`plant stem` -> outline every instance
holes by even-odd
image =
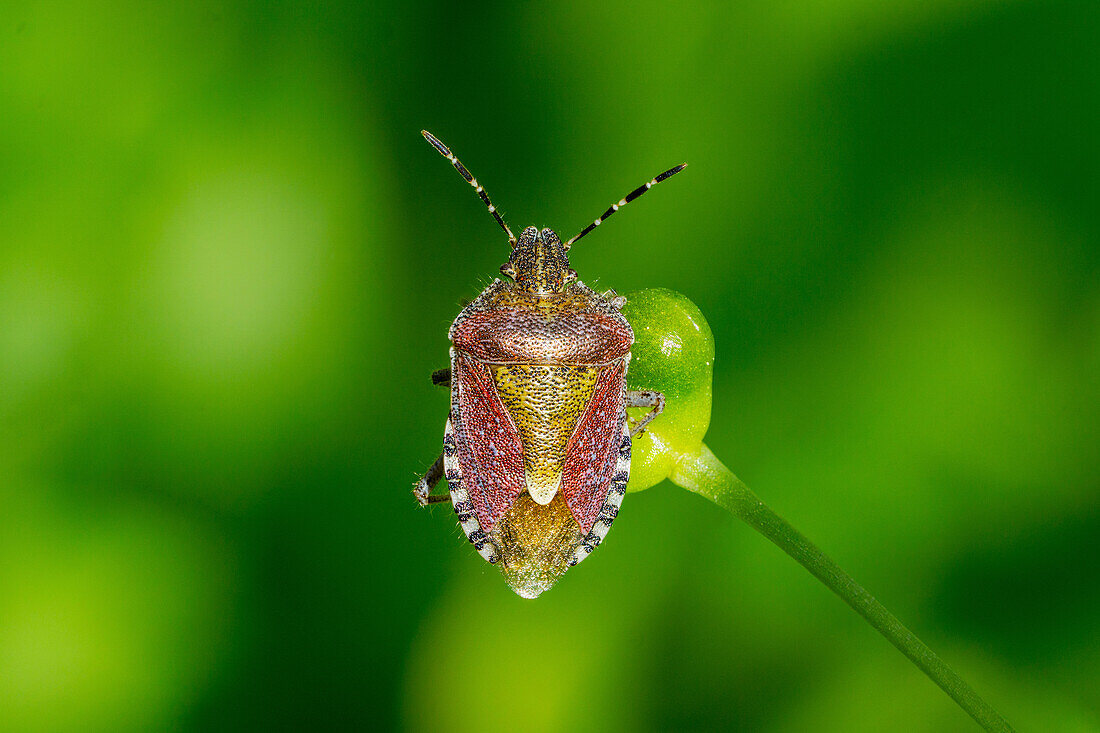
[[[833,561],[762,501],[703,444],[699,454],[683,456],[670,477],[674,483],[703,496],[729,511],[766,537],[803,566],[863,617],[953,699],[977,722],[987,731],[1012,732],[1012,727],[936,654]]]

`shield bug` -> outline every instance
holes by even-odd
[[[469,182],[508,237],[512,252],[500,271],[512,281],[496,280],[457,315],[449,330],[451,367],[432,374],[433,383],[450,388],[450,412],[445,427],[442,453],[412,490],[422,506],[451,500],[462,530],[484,559],[500,567],[509,585],[522,597],[537,597],[602,542],[619,511],[629,477],[632,440],[663,410],[664,398],[660,392],[627,390],[626,376],[635,335],[620,311],[626,300],[612,291],[597,293],[579,281],[566,256],[570,247],[625,205],[684,168],[686,163],[669,169],[629,193],[571,239],[563,243],[552,229],[528,227],[516,238],[480,184],[445,144],[424,130],[421,135]],[[627,416],[627,407],[650,407],[650,411],[637,422]],[[446,476],[450,494],[432,495],[432,488]]]

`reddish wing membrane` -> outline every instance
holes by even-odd
[[[569,442],[560,488],[573,515],[585,534],[591,530],[606,503],[621,451],[625,413],[623,406],[624,382],[624,363],[619,361],[604,368],[595,387],[590,403],[579,421]],[[629,452],[629,436],[626,448]]]
[[[457,456],[462,472],[462,485],[468,495],[483,531],[488,533],[525,488],[523,450],[516,427],[500,399],[488,368],[468,355],[456,350],[452,363],[452,378],[458,384]]]

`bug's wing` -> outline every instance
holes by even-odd
[[[471,541],[478,543],[483,536],[477,532],[488,533],[525,488],[523,449],[516,427],[502,404],[488,367],[466,354],[455,350],[452,359],[452,423],[454,431],[454,449],[459,469],[448,474],[449,483],[454,478],[459,491],[452,484],[452,497],[456,499],[456,511],[471,509],[477,523],[464,522],[463,527]]]
[[[586,535],[574,556],[574,564],[582,559],[602,541],[618,512],[629,476],[631,442],[624,408],[625,364],[620,361],[603,368],[588,406],[569,441],[561,485],[561,490],[572,514]]]

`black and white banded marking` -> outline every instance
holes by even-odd
[[[473,504],[462,482],[462,471],[457,456],[457,449],[452,421],[449,417],[445,426],[443,455],[445,476],[447,480],[454,509],[460,526],[479,554],[487,561],[494,564],[499,561],[499,554],[495,545],[489,539],[487,533],[482,530]]]
[[[598,516],[589,532],[578,546],[569,562],[570,568],[583,560],[603,541],[619,511],[629,481],[632,445],[630,428],[624,412],[620,424],[620,437],[614,471],[609,484],[609,490]]]
[[[564,246],[567,251],[574,243],[597,227],[614,213],[656,185],[686,168],[687,163],[683,163],[662,173],[631,192],[618,202],[614,204],[599,217],[586,227],[578,234],[566,242]]]
[[[456,417],[461,421],[457,408],[460,403],[459,380],[451,379],[451,401],[453,412],[446,422],[444,434],[443,447],[444,474],[447,480],[454,509],[460,526],[477,551],[488,563],[495,564],[500,560],[500,554],[496,546],[481,527],[474,506],[463,483],[462,471],[458,456],[458,448],[453,421]],[[453,375],[456,359],[455,349],[450,349]]]
[[[507,234],[512,248],[516,245],[517,239],[493,205],[487,193],[470,172],[457,158],[446,145],[428,131],[422,129],[421,134],[438,152],[450,161],[453,166],[460,174],[476,191],[490,213]]]

